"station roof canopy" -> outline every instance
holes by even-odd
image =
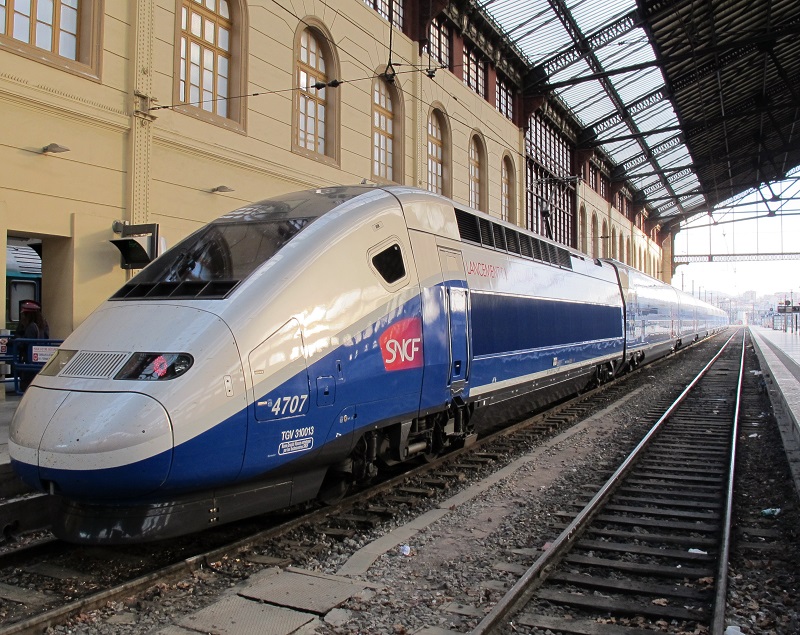
[[[611,179],[631,181],[648,207],[650,219],[669,227],[737,196],[785,179],[800,163],[800,1],[794,0],[483,0],[476,2],[533,68],[525,94],[555,93],[584,126],[578,147],[601,147],[617,166]]]

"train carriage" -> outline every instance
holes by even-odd
[[[625,273],[639,287],[637,308],[627,314],[619,264],[590,258],[436,195],[412,188],[356,186],[299,192],[245,206],[198,230],[138,274],[77,328],[29,388],[11,425],[9,449],[14,467],[28,483],[57,497],[54,531],[68,540],[96,543],[121,543],[169,537],[312,499],[333,500],[352,483],[370,479],[383,467],[418,457],[434,457],[450,445],[470,443],[480,414],[496,412],[499,404],[540,405],[612,376],[643,346],[663,346],[663,326],[626,329],[626,318],[645,314],[643,297],[668,294],[666,285]],[[700,331],[695,314],[683,338]]]

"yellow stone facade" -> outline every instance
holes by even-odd
[[[505,156],[512,160],[515,196],[512,222],[524,223],[524,133],[452,73],[439,69],[432,79],[424,72],[430,62],[415,43],[395,28],[389,59],[390,24],[361,0],[228,2],[235,28],[231,42],[234,71],[229,82],[230,107],[235,116],[226,119],[193,106],[179,106],[178,82],[182,0],[80,0],[79,53],[74,61],[9,36],[0,34],[0,116],[4,129],[0,146],[0,247],[5,247],[8,236],[41,239],[43,252],[42,303],[54,337],[64,338],[95,308],[122,285],[129,273],[120,268],[120,252],[108,241],[114,237],[113,222],[156,223],[167,247],[212,219],[243,204],[298,189],[372,180],[372,84],[390,61],[397,72],[395,126],[400,152],[394,167],[400,183],[427,186],[427,122],[433,106],[448,117],[451,163],[444,177],[454,200],[469,202],[469,141],[476,133],[485,145],[489,212],[500,216],[501,165]],[[299,35],[308,24],[327,37],[341,86],[325,90],[336,95],[334,153],[320,161],[297,149],[293,119],[297,96],[295,68]],[[51,142],[70,149],[64,153],[42,152]],[[221,184],[234,191],[211,192]]]

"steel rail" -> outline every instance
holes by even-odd
[[[742,329],[742,348],[733,423],[731,437],[731,455],[729,463],[728,482],[725,503],[725,517],[723,525],[723,532],[716,578],[716,590],[714,604],[714,610],[711,625],[711,635],[723,635],[725,628],[726,601],[727,593],[728,561],[730,550],[730,542],[733,507],[733,494],[739,422],[739,413],[741,405],[746,346],[745,329]]]
[[[510,613],[531,599],[538,585],[534,582],[540,582],[545,578],[549,568],[569,549],[603,504],[609,499],[616,487],[649,445],[651,441],[662,425],[674,412],[689,393],[720,357],[737,334],[734,333],[651,428],[642,440],[584,508],[579,512],[575,518],[552,543],[549,547],[519,579],[503,598],[492,608],[475,628],[469,631],[469,635],[488,635]]]

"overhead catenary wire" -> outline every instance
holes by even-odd
[[[316,36],[325,38],[328,45],[347,54],[352,61],[370,73],[364,76],[349,79],[345,78],[337,78],[324,82],[318,82],[309,86],[264,90],[238,95],[219,97],[211,99],[152,106],[148,111],[171,110],[183,106],[201,106],[210,102],[291,93],[302,90],[328,88],[337,88],[344,84],[354,84],[364,81],[372,81],[378,77],[386,79],[385,75],[376,73],[363,62],[361,56],[356,55],[331,39],[325,32],[315,29]],[[500,146],[503,150],[523,163],[518,169],[525,170],[524,163],[531,158],[525,150],[509,144],[500,131],[484,120],[485,129],[476,128],[474,124],[448,111],[446,114],[449,120],[470,130],[479,130],[485,138]],[[462,103],[463,99],[449,91],[432,72],[429,58],[428,65],[414,64],[409,60],[392,64],[393,76],[421,73],[433,81],[442,92],[456,103]],[[387,46],[384,42],[357,22],[337,8],[325,3],[328,8],[357,28],[372,40],[382,46]],[[315,27],[277,0],[273,0],[273,4],[310,29]],[[412,93],[403,91],[404,95],[428,108],[434,106],[434,101],[427,101]],[[567,178],[554,177],[549,181],[563,183],[573,183],[580,177],[573,175]],[[442,69],[451,70],[464,64],[447,66],[439,65],[433,66],[434,71]],[[396,28],[389,22],[391,30]],[[486,100],[485,96],[475,94]]]
[[[328,45],[342,51],[348,55],[351,61],[368,71],[370,75],[352,79],[338,79],[340,83],[352,84],[360,81],[373,80],[378,76],[362,60],[362,56],[354,54],[345,47],[328,38],[327,34],[316,29],[315,33],[327,40]],[[325,6],[332,12],[349,23],[382,47],[386,47],[386,43],[349,15],[337,7],[325,2]],[[524,152],[520,152],[515,146],[511,146],[498,131],[494,131],[486,136],[517,157],[523,159],[527,158]],[[237,99],[253,96],[260,96],[302,90],[300,86],[252,93],[215,99]],[[397,71],[397,74],[408,74],[416,71],[428,75],[426,66],[414,64],[405,58],[403,62],[393,63],[396,68],[411,67],[406,71]],[[308,22],[278,0],[272,0],[272,4],[288,14],[306,27],[315,28],[315,25]],[[216,100],[207,100],[196,102],[183,102],[162,106],[155,106],[150,110],[163,109],[170,109],[184,105],[194,105]],[[442,91],[450,98],[459,103],[459,98],[444,87],[435,77],[431,77]],[[474,129],[473,125],[447,112],[448,118]],[[464,65],[452,65],[448,67],[437,65],[433,66],[436,70],[457,68]],[[424,105],[429,107],[433,104],[419,100]],[[390,28],[396,28],[389,23]]]

